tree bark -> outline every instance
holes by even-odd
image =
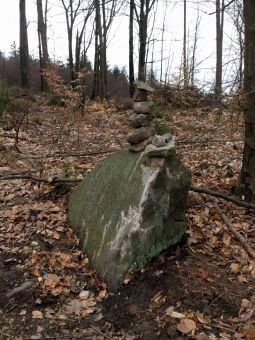
[[[27,32],[26,11],[26,1],[24,0],[20,0],[19,4],[20,22],[20,60],[21,82],[21,86],[24,88],[28,89],[30,86],[29,65],[29,59],[28,38]]]
[[[139,16],[135,5],[135,9],[139,27],[139,50],[138,71],[138,80],[145,82],[146,80],[146,56],[148,55],[147,51],[148,45],[147,37],[148,39],[148,18],[151,10],[156,2],[156,0],[140,0],[139,4],[140,8]]]
[[[245,136],[243,156],[243,161],[241,175],[241,182],[244,188],[246,201],[247,200],[255,204],[255,27],[254,23],[255,9],[255,4],[254,0],[244,0],[244,10],[245,32],[245,56],[244,79],[244,87],[246,96],[245,119]]]
[[[66,5],[65,0],[61,0],[65,13],[67,29],[68,41],[68,59],[69,63],[70,79],[71,81],[75,80],[74,57],[73,59],[73,33],[74,25],[78,15],[79,15],[79,12],[82,2],[81,0],[78,0],[76,4],[73,0],[68,0]]]
[[[131,99],[134,95],[135,88],[134,87],[134,13],[135,5],[134,0],[130,0],[130,8],[129,27],[129,78],[130,94]]]
[[[215,95],[218,100],[221,101],[222,91],[222,68],[223,48],[223,39],[224,17],[224,11],[225,7],[224,0],[216,0],[216,72],[215,91]]]
[[[41,70],[41,87],[42,91],[43,91],[47,92],[49,89],[47,81],[43,75],[43,72],[47,69],[49,60],[48,50],[47,35],[47,8],[48,0],[46,0],[45,5],[45,11],[43,15],[43,9],[42,0],[37,0],[37,7],[38,23],[38,27],[39,49],[40,60]]]
[[[184,84],[184,88],[187,88],[188,86],[188,70],[187,53],[187,4],[186,0],[184,0],[184,27],[183,46],[183,74]]]
[[[146,49],[147,41],[147,17],[145,11],[145,1],[147,2],[147,0],[142,0],[140,2],[140,11],[139,32],[139,44],[140,46],[139,51],[139,55],[138,76],[138,80],[143,81],[145,82],[146,78],[145,69]]]

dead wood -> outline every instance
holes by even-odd
[[[231,202],[242,207],[253,209],[255,210],[255,204],[249,203],[238,199],[233,196],[229,196],[229,195],[218,192],[213,191],[209,189],[200,187],[195,187],[193,186],[189,189],[194,192],[206,194],[211,196],[221,198],[223,199]]]
[[[250,256],[251,258],[255,260],[255,253],[253,249],[248,243],[248,242],[237,230],[232,224],[229,220],[225,213],[222,210],[217,203],[217,201],[215,200],[213,205],[216,209],[224,222],[228,228],[234,235],[242,245],[243,247],[247,252]]]
[[[102,154],[105,154],[112,153],[120,150],[118,149],[108,149],[110,150],[105,150],[91,151],[78,153],[74,152],[64,153],[57,153],[42,155],[39,156],[35,155],[30,155],[24,154],[19,158],[34,159],[53,158],[58,158],[75,157],[79,157],[94,156]]]
[[[22,284],[18,287],[16,287],[8,292],[7,292],[6,296],[9,298],[31,287],[32,287],[32,286],[36,280],[29,280],[31,281],[27,281]]]
[[[68,178],[48,177],[39,177],[31,175],[10,175],[6,176],[0,176],[0,181],[5,180],[3,181],[14,180],[30,180],[34,182],[45,183],[51,185],[57,183],[78,183],[82,181],[82,179]]]

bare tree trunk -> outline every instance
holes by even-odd
[[[139,57],[138,74],[138,78],[141,82],[146,80],[145,67],[146,54],[147,34],[147,16],[145,12],[145,1],[147,2],[147,0],[142,0],[140,2],[140,12],[139,33],[139,46],[140,44],[139,51]]]
[[[187,88],[188,86],[188,72],[187,55],[187,4],[186,0],[184,0],[184,28],[183,45],[183,72],[184,88]]]
[[[108,76],[107,57],[107,33],[108,33],[106,17],[106,7],[105,0],[102,0],[102,14],[103,21],[102,48],[102,77],[103,81],[102,84],[103,88],[102,91],[103,97],[107,97],[108,85]]]
[[[218,100],[221,101],[222,91],[222,71],[223,49],[223,39],[224,17],[224,0],[216,0],[216,73],[215,90],[215,94]]]
[[[166,26],[165,24],[166,20],[167,8],[167,4],[165,5],[164,16],[162,25],[161,40],[161,53],[160,70],[160,84],[163,80],[163,67],[164,51],[164,37]]]
[[[245,121],[245,136],[242,168],[241,175],[241,182],[245,190],[245,199],[253,203],[255,202],[255,89],[255,27],[254,23],[255,9],[255,4],[254,0],[244,0],[244,10],[245,32],[245,57],[244,84],[246,96]]]
[[[77,73],[80,71],[81,67],[81,48],[83,40],[84,40],[84,46],[85,44],[85,30],[89,19],[92,14],[93,10],[94,10],[94,6],[93,2],[91,2],[86,10],[86,14],[84,17],[83,23],[80,33],[78,29],[77,30],[76,36],[75,53],[75,73]],[[87,50],[87,49],[88,48],[84,49]]]
[[[45,10],[43,15],[43,9],[42,0],[37,0],[37,7],[38,23],[38,27],[39,49],[40,62],[41,74],[41,87],[42,91],[48,91],[48,84],[44,76],[43,75],[43,71],[47,70],[49,59],[48,51],[47,34],[47,14],[48,0],[45,1]]]
[[[130,0],[130,8],[129,27],[129,77],[130,95],[131,99],[134,95],[135,88],[134,87],[134,42],[134,15],[135,5],[134,0]]]
[[[198,41],[198,34],[200,23],[199,11],[197,11],[197,16],[195,29],[194,40],[193,48],[192,53],[191,70],[190,69],[191,79],[191,85],[194,86],[195,80],[195,70],[196,64],[195,66],[196,60],[197,43]]]
[[[78,0],[76,4],[73,0],[61,0],[65,13],[67,29],[68,41],[68,57],[69,65],[70,77],[71,81],[75,80],[75,70],[74,66],[73,49],[73,31],[75,22],[80,12],[79,12],[82,2],[82,0]],[[75,8],[74,7],[75,4]]]
[[[123,0],[113,0],[109,1],[103,0],[95,0],[96,14],[96,21],[95,19],[96,27],[96,34],[95,57],[97,60],[95,58],[94,79],[94,83],[93,96],[94,98],[99,97],[103,100],[107,95],[107,90],[108,86],[107,81],[107,76],[108,72],[107,65],[107,37],[115,15],[120,9],[123,3]]]
[[[29,59],[28,40],[27,32],[26,13],[26,1],[24,0],[20,0],[19,4],[20,22],[20,59],[21,81],[21,86],[28,89],[30,86],[29,63]]]

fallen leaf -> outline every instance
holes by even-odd
[[[183,319],[177,326],[177,330],[181,332],[183,334],[187,334],[195,330],[196,330],[196,324],[193,320],[189,319]]]
[[[240,270],[240,265],[237,263],[231,263],[230,268],[231,272],[234,273],[238,273]]]
[[[36,311],[32,311],[32,317],[35,319],[43,319],[43,313],[41,311],[35,310]]]
[[[67,310],[68,312],[79,316],[80,315],[80,311],[82,307],[81,302],[77,299],[72,300],[69,304],[68,303]]]

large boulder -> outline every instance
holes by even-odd
[[[171,154],[168,158],[156,157],[151,158],[145,153],[137,154],[124,151],[115,153],[108,158],[93,172],[87,175],[71,196],[68,212],[70,224],[80,239],[80,244],[89,257],[91,266],[97,269],[99,274],[108,284],[110,290],[115,290],[128,272],[141,267],[151,259],[170,246],[179,242],[182,238],[185,231],[185,221],[186,201],[190,183],[190,173],[183,167],[173,148]]]

